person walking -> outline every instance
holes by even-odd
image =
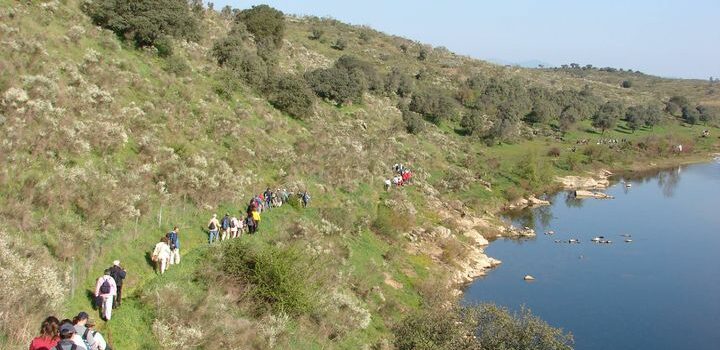
[[[245,224],[248,230],[248,234],[254,234],[256,230],[256,228],[255,223],[253,219],[252,214],[253,211],[249,211],[245,220]]]
[[[106,269],[103,276],[98,278],[95,289],[95,297],[100,303],[101,314],[104,320],[109,321],[111,318],[113,300],[117,293],[117,286],[115,280],[110,275],[110,270]]]
[[[78,341],[79,335],[76,339],[76,332],[74,326],[70,320],[63,320],[59,326],[59,330],[60,340],[52,350],[91,350],[86,347],[82,341]]]
[[[126,271],[120,265],[120,260],[115,260],[112,267],[110,267],[110,273],[111,277],[115,280],[117,288],[117,295],[113,301],[113,309],[114,309],[120,306],[122,301],[122,291],[123,281],[126,277]]]
[[[89,335],[92,336],[95,342],[95,347],[91,350],[112,350],[107,343],[105,339],[102,334],[95,330],[95,323],[92,319],[88,319],[86,326],[89,332]]]
[[[169,259],[172,253],[166,237],[161,237],[160,242],[157,243],[152,254],[153,259],[156,263],[156,267],[159,267],[160,275],[164,274],[164,273],[167,268]]]
[[[83,341],[87,348],[93,350],[97,347],[94,339],[90,333],[90,331],[86,326],[89,319],[89,315],[86,312],[82,311],[73,319],[74,329],[75,327],[75,333],[81,336]]]
[[[302,194],[301,197],[303,208],[306,208],[309,203],[310,199],[310,196],[306,189]]]
[[[219,221],[217,219],[217,214],[213,214],[213,215],[209,222],[208,221],[209,239],[209,244],[212,244],[213,242],[218,240],[218,236],[220,225]]]
[[[59,333],[59,320],[53,316],[48,316],[41,324],[40,331],[40,335],[32,339],[31,344],[30,342],[29,350],[49,350],[56,346],[60,340]]]
[[[233,239],[238,237],[239,223],[237,217],[233,216],[230,220],[230,238],[234,238]]]
[[[230,220],[229,213],[226,213],[221,221],[221,225],[222,231],[221,241],[225,241],[229,236],[230,232]]]
[[[179,232],[179,228],[176,226],[174,226],[173,230],[169,232],[166,236],[167,237],[171,252],[169,260],[169,265],[180,264],[180,252],[179,235],[178,237]]]

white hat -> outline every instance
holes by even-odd
[[[114,260],[113,263],[113,265],[118,266],[120,266],[120,261],[118,260]]]

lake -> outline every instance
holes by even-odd
[[[550,324],[574,333],[576,349],[654,349],[720,349],[720,163],[714,162],[657,172],[649,176],[629,180],[630,188],[618,183],[605,191],[616,198],[611,200],[588,199],[578,200],[564,192],[549,197],[553,205],[523,211],[512,217],[513,225],[534,227],[538,237],[526,240],[497,239],[486,249],[487,255],[503,260],[502,264],[465,289],[465,302],[492,302],[518,311],[523,304]],[[602,235],[614,242],[610,244],[591,243],[591,238]],[[580,244],[554,243],[572,238],[580,239]],[[526,282],[522,278],[528,274],[536,277],[536,281]],[[632,242],[625,244],[623,234],[630,234]],[[555,235],[544,235],[549,230],[555,231]]]

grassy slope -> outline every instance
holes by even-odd
[[[503,191],[519,183],[513,169],[530,152],[536,152],[542,161],[558,162],[545,156],[550,147],[560,147],[565,155],[575,139],[599,138],[586,124],[567,135],[565,143],[543,138],[517,144],[488,147],[455,134],[453,124],[432,129],[418,138],[404,134],[399,115],[387,100],[369,96],[364,105],[339,108],[319,104],[320,118],[301,123],[280,114],[250,91],[240,90],[228,101],[219,99],[212,91],[218,82],[214,67],[201,48],[177,48],[178,54],[186,59],[193,71],[181,78],[163,71],[166,62],[154,55],[121,46],[111,34],[94,29],[71,1],[51,13],[35,5],[19,5],[12,1],[0,0],[0,8],[16,7],[21,12],[4,23],[21,31],[7,36],[9,40],[38,41],[48,53],[46,57],[3,50],[1,91],[19,85],[16,78],[27,74],[57,76],[60,92],[54,103],[67,109],[63,122],[92,119],[85,115],[119,114],[124,106],[142,106],[146,113],[142,120],[127,121],[129,141],[113,152],[74,152],[65,144],[50,145],[62,160],[33,155],[9,167],[2,199],[7,208],[15,203],[13,191],[24,191],[23,181],[9,180],[14,177],[37,183],[48,179],[58,164],[96,170],[118,180],[124,188],[107,195],[137,194],[142,199],[134,203],[142,214],[137,218],[124,218],[106,229],[71,210],[59,212],[52,207],[31,206],[33,221],[67,222],[88,227],[88,242],[71,244],[73,229],[53,227],[31,239],[33,245],[48,247],[56,260],[76,256],[57,265],[72,267],[75,276],[74,293],[59,311],[66,316],[89,308],[88,288],[94,287],[94,279],[113,259],[120,258],[129,272],[125,302],[109,324],[99,325],[119,349],[155,349],[161,345],[153,328],[174,300],[157,301],[158,293],[174,287],[190,310],[178,325],[202,327],[206,337],[223,337],[224,327],[210,328],[212,303],[229,303],[227,285],[211,285],[201,275],[218,251],[207,247],[204,227],[210,212],[239,212],[249,193],[258,192],[267,184],[281,183],[312,190],[314,200],[308,211],[285,206],[264,216],[262,234],[250,238],[264,243],[291,242],[292,225],[298,222],[311,228],[325,219],[348,229],[333,236],[307,235],[308,244],[330,248],[335,262],[325,283],[336,284],[341,291],[361,295],[361,305],[372,313],[372,321],[366,329],[353,329],[337,339],[328,339],[326,331],[303,318],[291,320],[279,342],[293,348],[354,348],[388,339],[389,326],[422,303],[418,291],[424,282],[439,273],[436,262],[423,255],[410,255],[398,248],[405,242],[376,233],[364,224],[375,219],[378,202],[393,198],[414,203],[419,212],[415,225],[431,227],[441,222],[425,205],[425,194],[416,186],[402,193],[384,194],[379,187],[389,165],[398,160],[408,162],[418,171],[421,180],[439,189],[443,200],[460,199],[477,210],[496,209],[504,203]],[[679,87],[694,95],[704,91],[696,82],[668,80],[669,88],[636,81],[633,91],[619,90],[608,77],[569,77],[562,73],[507,69],[435,50],[426,64],[418,62],[413,55],[419,47],[406,40],[336,23],[325,28],[325,40],[315,41],[306,38],[312,24],[295,20],[289,24],[286,50],[306,48],[311,57],[323,57],[316,63],[306,57],[283,56],[283,66],[303,71],[333,61],[343,54],[356,54],[378,64],[385,72],[395,65],[418,71],[424,67],[434,71],[438,85],[451,85],[442,75],[464,76],[478,71],[488,75],[517,76],[558,88],[593,82],[604,95],[643,101],[650,94],[664,95]],[[70,76],[60,63],[82,63],[90,48],[98,52],[102,60],[83,73],[85,80],[111,92],[114,101],[106,108],[86,106],[69,92]],[[146,255],[160,236],[172,225],[180,226],[184,262],[163,276],[154,275]],[[187,168],[202,170],[198,156],[210,161],[213,168],[225,166],[211,161],[220,160],[240,173],[231,179],[218,175],[216,182],[205,179],[214,173],[205,172],[193,194],[173,186],[192,185],[165,175],[164,166],[182,174]],[[695,139],[702,127],[687,127],[673,123],[628,135],[621,127],[607,132],[605,137],[636,139],[653,134]],[[628,167],[633,162],[648,162],[654,159],[634,154],[617,156],[614,164],[587,164],[577,171],[599,166]],[[223,312],[259,327],[263,322],[241,305],[227,305]],[[73,24],[80,24],[87,32],[77,44],[63,39]],[[717,148],[716,140],[699,139],[694,150],[701,154]],[[168,178],[170,197],[156,194],[157,179]],[[4,227],[19,228],[18,218],[7,211],[2,214]],[[329,45],[341,34],[349,43],[344,53],[333,49]],[[494,182],[492,193],[472,181],[477,174]],[[170,147],[180,159],[179,164],[167,162],[161,147]],[[404,286],[398,290],[384,283],[384,272]],[[444,187],[448,180],[458,180],[466,185],[455,190]],[[146,164],[152,164],[151,174],[131,175]],[[206,24],[210,29],[224,28],[216,18]],[[398,43],[410,44],[410,54],[401,53]],[[357,38],[360,30],[370,33],[366,43]],[[357,127],[357,118],[369,124],[366,132]],[[266,339],[248,338],[248,344],[265,344]],[[49,189],[54,196],[62,194],[61,184]],[[227,185],[236,195],[217,195]],[[105,187],[92,188],[92,192],[109,193]],[[454,179],[447,175],[466,168]],[[43,310],[31,317],[35,325]],[[28,150],[19,147],[12,150],[20,154]],[[213,188],[212,194],[202,195],[207,188]],[[488,165],[494,158],[499,167]]]

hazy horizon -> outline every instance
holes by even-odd
[[[292,1],[288,0],[246,1],[219,0],[214,2],[217,11],[226,5],[242,9],[265,3],[288,14],[330,17],[355,25],[366,25],[380,31],[437,46],[443,46],[456,53],[488,61],[517,63],[539,61],[554,66],[572,63],[637,70],[644,73],[666,77],[701,79],[720,76],[720,27],[715,22],[720,15],[720,1],[704,0],[679,1],[675,0],[641,0],[630,2],[612,0],[596,4],[566,0],[513,0],[497,2],[451,1],[440,5],[431,1],[392,1],[336,2],[325,0]]]

